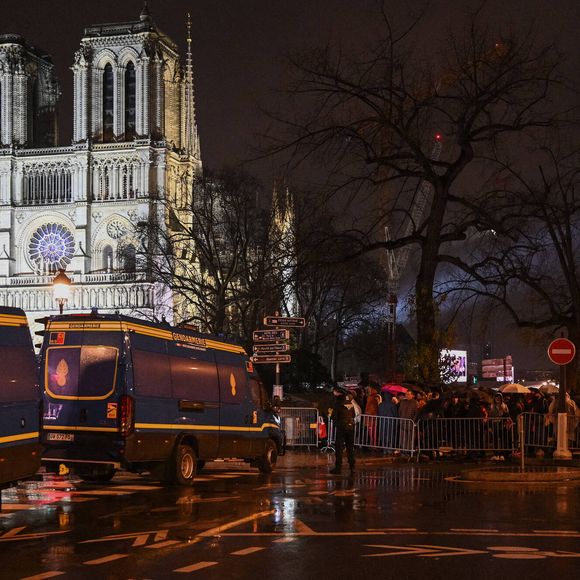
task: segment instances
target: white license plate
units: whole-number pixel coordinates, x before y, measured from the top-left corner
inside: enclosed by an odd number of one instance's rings
[[[47,436],[47,440],[54,441],[63,441],[70,442],[74,441],[74,434],[72,433],[48,433]]]

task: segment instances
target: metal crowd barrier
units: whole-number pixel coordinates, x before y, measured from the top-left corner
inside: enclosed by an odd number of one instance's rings
[[[355,425],[355,446],[394,451],[396,450],[413,455],[415,448],[415,423],[410,419],[386,417],[366,415],[361,415],[361,421]]]
[[[296,447],[301,446],[312,447],[310,446],[318,447],[319,440],[318,435],[318,410],[314,408],[282,407],[279,412],[282,428],[285,432],[287,447]]]
[[[431,452],[442,451],[468,452],[469,451],[489,452],[514,451],[517,447],[517,431],[514,424],[510,418],[436,418],[419,420],[417,424],[417,444],[418,452],[425,451]]]
[[[422,419],[416,423],[409,419],[362,415],[355,425],[355,446],[390,451],[398,451],[412,455],[424,452],[454,452],[458,453],[485,452],[496,454],[506,452],[512,453],[520,449],[520,445],[517,424],[509,418],[444,418]],[[280,413],[286,434],[288,446],[319,446],[318,420],[318,410],[311,408],[282,408]],[[525,450],[529,452],[536,448],[553,448],[556,444],[556,434],[557,416],[552,414],[523,413],[523,431]],[[568,415],[569,448],[572,452],[580,451],[580,416]],[[335,451],[336,429],[332,419],[326,420],[327,436],[323,441],[321,451]]]
[[[355,425],[355,446],[392,451],[399,451],[413,455],[415,450],[414,440],[415,434],[415,423],[409,419],[396,418],[365,415],[361,415],[360,420]],[[333,421],[329,418],[328,425],[328,439],[324,451],[334,450],[336,438],[336,429]]]
[[[557,414],[524,413],[524,438],[526,448],[551,448],[556,446],[557,428]],[[576,451],[580,450],[580,417],[574,415],[568,414],[568,442],[570,451]]]

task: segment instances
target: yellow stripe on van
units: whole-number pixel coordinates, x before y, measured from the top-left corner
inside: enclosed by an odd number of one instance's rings
[[[278,425],[271,423],[265,423],[260,427],[250,427],[228,426],[206,425],[171,424],[147,423],[137,423],[134,428],[149,429],[193,430],[224,431],[260,432],[269,427],[279,429]]]
[[[39,432],[31,432],[27,433],[23,433],[18,435],[9,436],[5,437],[0,437],[0,444],[12,442],[17,441],[21,441],[29,439],[38,439],[39,435]]]
[[[27,320],[25,316],[5,315],[0,315],[0,326],[27,326],[28,324]]]
[[[119,428],[94,427],[78,426],[73,426],[43,425],[43,430],[62,431],[79,431],[102,432],[119,432]]]
[[[179,328],[170,330],[167,330],[134,323],[110,321],[100,321],[96,319],[89,321],[57,321],[49,323],[47,331],[74,331],[91,332],[114,331],[131,331],[148,336],[175,342],[173,334],[174,330],[180,330]],[[211,349],[224,351],[242,355],[246,355],[245,349],[238,345],[226,343],[220,341],[204,338],[206,342],[206,346]]]

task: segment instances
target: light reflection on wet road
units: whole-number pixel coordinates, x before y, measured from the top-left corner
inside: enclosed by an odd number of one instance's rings
[[[88,485],[78,480],[47,476],[42,481],[26,483],[3,492],[3,511],[0,515],[0,560],[3,578],[145,578],[158,579],[191,575],[205,578],[302,578],[314,576],[344,578],[386,577],[409,578],[482,578],[494,574],[509,576],[577,578],[580,564],[580,485],[491,486],[461,483],[452,479],[461,469],[456,465],[390,464],[360,469],[354,478],[330,476],[324,466],[280,469],[269,476],[244,468],[203,470],[194,488],[165,488],[153,481],[128,474],[118,474],[110,484]]]

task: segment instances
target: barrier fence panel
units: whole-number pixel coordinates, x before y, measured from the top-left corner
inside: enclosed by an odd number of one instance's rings
[[[280,412],[281,424],[286,436],[286,446],[291,447],[305,446],[309,447],[313,446],[318,447],[318,410],[314,408],[281,407]]]
[[[557,441],[557,414],[524,413],[524,429],[526,452],[531,450],[527,448],[555,448]],[[569,414],[567,426],[568,442],[569,449],[572,451],[580,450],[580,417]]]
[[[402,452],[408,452],[412,455],[415,448],[414,441],[415,423],[409,419],[365,415],[361,415],[361,421],[355,425],[355,445],[362,447],[387,450],[398,450]]]
[[[438,418],[434,419],[420,420],[417,425],[417,446],[419,451],[438,451],[444,449],[462,452],[473,451],[490,451],[494,452],[505,451],[514,451],[517,447],[516,437],[517,433],[514,423],[508,418]]]

